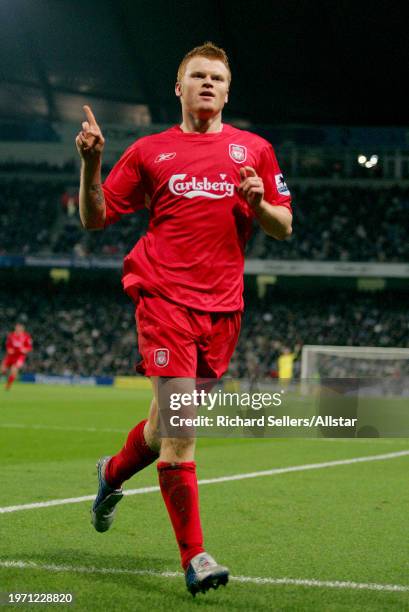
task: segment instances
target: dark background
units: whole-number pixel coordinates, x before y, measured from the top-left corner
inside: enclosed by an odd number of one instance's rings
[[[2,0],[0,4],[1,33],[0,42],[0,116],[27,115],[55,120],[72,118],[73,108],[78,108],[78,119],[82,118],[81,103],[95,100],[122,101],[149,105],[153,122],[172,122],[178,117],[179,107],[173,93],[177,67],[184,53],[208,39],[224,47],[229,56],[233,73],[231,99],[227,109],[227,118],[243,119],[260,124],[295,123],[365,125],[405,125],[407,121],[407,100],[404,91],[408,77],[408,49],[407,20],[396,3],[305,0],[279,2],[214,0],[193,1],[143,0]]]

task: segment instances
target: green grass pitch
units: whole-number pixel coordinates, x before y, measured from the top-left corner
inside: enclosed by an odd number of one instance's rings
[[[50,387],[38,385],[16,385],[9,394],[0,389],[0,592],[73,592],[76,601],[70,606],[58,605],[53,608],[79,611],[192,610],[212,611],[217,610],[360,611],[409,610],[409,560],[407,542],[407,513],[409,505],[408,456],[200,485],[200,498],[206,549],[218,560],[229,567],[233,577],[246,577],[250,580],[231,580],[228,586],[193,599],[185,589],[183,577],[164,574],[180,571],[177,547],[160,493],[153,492],[125,497],[119,505],[116,521],[109,533],[99,534],[92,529],[89,515],[90,501],[6,512],[1,510],[8,506],[94,495],[96,490],[95,462],[102,454],[112,454],[122,446],[127,431],[147,414],[150,393],[110,388]],[[409,450],[408,439],[350,440],[254,439],[200,439],[197,450],[198,479],[204,479]],[[158,485],[155,467],[151,466],[126,483],[125,490]],[[403,585],[405,590],[352,588],[356,584]],[[20,609],[51,609],[37,604],[20,606]],[[310,584],[291,584],[288,579],[318,581]],[[20,562],[20,567],[10,566],[10,562]]]

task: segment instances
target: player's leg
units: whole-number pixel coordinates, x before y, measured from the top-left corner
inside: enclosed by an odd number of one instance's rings
[[[7,356],[3,358],[3,359],[0,366],[0,372],[1,382],[5,382],[4,381],[6,378],[7,373],[8,369],[7,362]]]
[[[10,390],[14,382],[17,377],[19,369],[17,365],[15,364],[10,367],[10,371],[9,375],[7,379],[6,386],[5,385],[6,390]]]
[[[139,351],[143,359],[138,369],[155,381],[161,373],[172,376],[181,369],[186,369],[186,364],[192,361],[192,356],[196,351],[189,325],[186,321],[186,310],[157,296],[141,295],[136,310],[136,315]],[[158,434],[158,399],[156,391],[157,383],[153,382],[154,388],[154,397],[148,419],[140,422],[130,432],[124,447],[121,451],[107,462],[105,476],[107,483],[113,488],[119,488],[123,482],[155,460],[159,456],[160,440]],[[168,347],[174,347],[171,352]],[[195,372],[195,363],[192,368]]]
[[[117,503],[123,498],[122,483],[127,480],[157,459],[159,455],[160,441],[157,435],[157,424],[158,412],[156,400],[152,399],[149,418],[138,423],[129,433],[124,445],[116,455],[103,457],[98,461],[97,466],[99,486],[98,493],[91,510],[91,521],[97,531],[102,532],[107,531],[112,524]]]
[[[162,438],[160,456],[157,466],[161,491],[173,527],[180,552],[182,566],[185,572],[187,588],[194,595],[200,591],[204,592],[211,588],[216,588],[221,584],[226,584],[228,580],[228,568],[219,565],[204,549],[200,516],[198,487],[194,457],[196,444],[194,428],[189,427],[172,429],[169,424],[171,395],[178,394],[192,394],[196,385],[196,380],[192,378],[172,377],[159,377],[154,380],[155,396],[159,405]],[[178,412],[180,418],[192,418],[197,410],[192,404],[188,406],[182,406]]]
[[[4,357],[1,363],[0,371],[3,376],[6,375],[8,367],[7,366],[7,357]]]
[[[157,421],[157,405],[154,398],[151,403],[149,418],[141,421],[129,432],[125,443],[121,450],[108,461],[105,470],[105,477],[108,484],[113,488],[120,488],[123,483],[135,474],[152,463],[159,455],[160,441],[154,428]]]
[[[241,316],[240,312],[219,314],[215,313],[207,315],[207,332],[203,337],[198,346],[197,381],[207,393],[227,370],[229,362],[236,346],[240,330]],[[229,572],[228,568],[220,565],[209,555],[203,551],[192,558],[185,572],[187,589],[194,595],[198,592],[204,592],[210,588],[217,588],[220,584],[224,585],[228,583]],[[166,456],[167,445],[163,438],[161,456],[157,466],[160,468],[162,456]],[[204,325],[200,318],[192,313],[192,321],[199,326]],[[169,452],[174,453],[174,446],[178,447],[178,442],[169,440]],[[183,508],[187,505],[183,503]],[[183,554],[181,549],[182,559]]]
[[[123,447],[116,455],[103,457],[97,462],[98,480],[98,492],[91,510],[91,521],[97,531],[103,532],[109,529],[113,521],[116,504],[123,498],[122,483],[150,464],[158,458],[160,442],[156,434],[157,426],[158,410],[155,398],[151,404],[149,417],[138,423],[129,433]],[[142,355],[153,352],[150,346],[152,335],[149,330],[145,335],[144,328],[150,329],[150,310],[145,305],[146,300],[142,295],[137,305],[135,314],[139,332],[138,336],[139,350]],[[141,371],[146,372],[145,365]]]
[[[161,423],[161,432],[167,437],[162,437],[160,456],[157,466],[161,490],[174,530],[180,551],[182,566],[186,570],[191,559],[197,554],[204,552],[202,531],[199,513],[198,492],[196,473],[196,467],[194,462],[195,442],[194,433],[191,429],[185,437],[180,437],[178,430],[173,433],[178,436],[173,438],[168,426],[170,399],[173,394],[192,394],[195,388],[195,379],[184,377],[155,377],[154,382],[155,395],[159,406]],[[192,415],[190,406],[183,406],[178,412],[178,416],[182,418]]]

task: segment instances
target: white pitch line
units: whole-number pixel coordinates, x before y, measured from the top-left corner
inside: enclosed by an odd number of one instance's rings
[[[266,577],[238,576],[231,576],[230,578],[233,582],[261,585],[265,584],[270,585],[300,586],[306,587],[332,588],[392,592],[409,592],[409,586],[403,585],[371,583],[359,583],[351,581],[324,581],[313,579],[274,578]],[[91,574],[98,574],[113,575],[120,574],[169,578],[176,578],[183,577],[183,572],[148,570],[143,570],[119,568],[103,568],[48,564],[39,564],[33,561],[0,560],[0,567],[11,569],[23,569],[56,572],[65,572]]]
[[[346,443],[353,444],[367,444],[388,445],[407,445],[408,437],[402,437],[398,436],[394,438],[306,438],[302,439],[303,441],[314,442]]]
[[[30,425],[11,423],[4,423],[0,424],[0,428],[9,429],[28,429],[41,430],[64,431],[89,432],[104,433],[126,433],[129,431],[125,429],[102,428],[88,427],[77,427],[73,426],[71,427],[54,425],[44,425],[36,424]]]
[[[0,423],[0,429],[28,429],[41,430],[64,431],[89,432],[94,433],[128,433],[130,429],[107,428],[85,427],[52,425],[32,424],[8,423]],[[375,442],[379,444],[391,445],[400,443],[405,444],[407,443],[406,439],[396,435],[396,438],[317,438],[300,438],[305,442],[330,442],[356,444],[360,443],[367,444],[371,444]]]
[[[207,479],[198,480],[198,485],[218,484],[216,483],[235,481],[266,476],[270,476],[287,473],[304,471],[360,463],[392,459],[409,455],[409,449],[397,452],[338,460],[327,462],[291,466],[255,472],[238,474]],[[0,514],[47,507],[72,504],[95,500],[95,494],[79,497],[51,500],[43,502],[38,502],[2,507],[0,507]],[[151,486],[142,488],[126,490],[124,494],[128,496],[156,492],[160,490],[159,486]]]

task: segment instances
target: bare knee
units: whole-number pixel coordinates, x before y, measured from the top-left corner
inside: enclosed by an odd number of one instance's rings
[[[185,462],[194,460],[195,446],[195,438],[163,438],[161,445],[160,460],[173,463],[174,462]]]
[[[145,425],[144,430],[144,434],[145,440],[148,446],[153,450],[159,452],[161,443],[158,427],[158,408],[157,404],[156,399],[152,399],[151,405],[148,419]]]
[[[175,430],[165,425],[169,422],[170,400],[173,394],[192,393],[195,388],[195,379],[186,377],[152,377],[153,386],[156,403],[156,422],[158,425],[158,413],[160,412],[162,422],[160,430],[164,436],[161,440],[160,460],[167,462],[182,462],[193,461],[194,457],[195,445],[194,432],[188,431],[185,435],[176,438],[171,437]],[[190,406],[184,406],[183,416],[194,416],[194,405]]]

